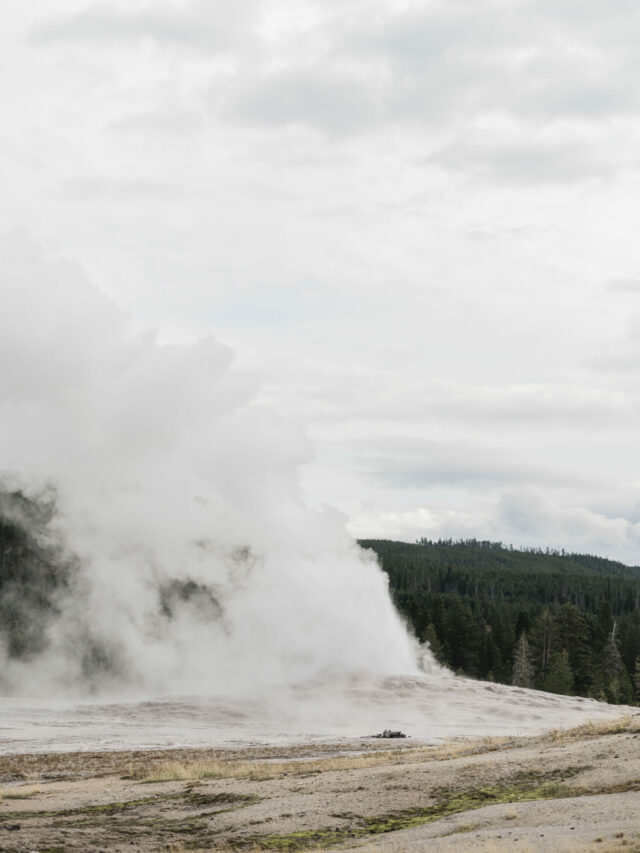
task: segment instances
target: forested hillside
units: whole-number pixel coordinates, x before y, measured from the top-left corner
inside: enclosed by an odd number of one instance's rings
[[[470,540],[408,543],[364,539],[360,544],[375,551],[389,579],[392,596],[420,640],[428,642],[437,658],[455,671],[476,677],[561,693],[589,696],[617,703],[640,703],[640,569],[594,556],[535,550],[517,550],[495,543]],[[49,528],[54,511],[53,501],[33,502],[19,493],[0,490],[0,643],[11,658],[26,659],[43,651],[51,623],[58,617],[63,596],[80,597],[82,590],[76,583],[78,563],[61,549]],[[216,619],[221,611],[211,590],[184,578],[158,585],[158,618],[170,620],[176,602],[189,602]],[[109,667],[109,657],[92,639],[87,627],[77,652],[87,675]]]
[[[362,547],[374,549],[389,579],[393,598],[421,641],[428,641],[437,658],[455,671],[476,677],[561,693],[588,696],[625,704],[640,704],[640,569],[598,557],[532,549],[518,550],[495,543],[475,540],[434,542],[424,539],[414,544],[381,540],[361,540]]]
[[[66,551],[55,532],[55,496],[51,493],[36,501],[17,491],[0,490],[0,654],[12,659],[27,662],[41,654],[47,647],[53,630],[66,653],[77,659],[88,690],[92,689],[93,679],[97,681],[106,674],[118,673],[120,665],[116,635],[111,643],[94,636],[90,622],[85,618],[87,587],[83,582],[78,559]],[[211,588],[188,578],[175,578],[157,582],[157,618],[156,629],[161,630],[161,624],[174,618],[175,611],[189,604],[193,618],[219,619],[222,609]],[[5,673],[0,666],[0,693],[7,689]]]
[[[0,491],[0,640],[9,656],[15,658],[27,658],[42,651],[46,643],[46,630],[51,621],[58,613],[58,597],[68,589],[72,573],[72,562],[64,555],[49,535],[48,526],[53,514],[53,503],[48,501],[34,502],[18,492]]]

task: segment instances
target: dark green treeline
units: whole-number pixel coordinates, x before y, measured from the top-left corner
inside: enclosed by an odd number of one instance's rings
[[[414,544],[381,540],[361,540],[361,546],[375,550],[388,577],[394,601],[421,641],[427,641],[438,660],[457,672],[479,678],[562,693],[592,697],[620,704],[640,704],[640,569],[598,557],[538,549],[518,550],[496,543],[472,540],[434,542],[424,539]]]

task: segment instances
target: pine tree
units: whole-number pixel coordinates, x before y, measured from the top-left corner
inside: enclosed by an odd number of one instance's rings
[[[512,685],[528,688],[533,687],[534,683],[535,670],[531,660],[529,645],[525,633],[522,633],[517,643],[514,659],[512,675]]]
[[[614,621],[609,602],[607,598],[603,596],[600,600],[598,608],[597,621],[597,629],[603,644],[605,643],[613,628]]]
[[[640,655],[636,658],[635,665],[635,670],[633,678],[633,684],[635,689],[636,695],[636,704],[640,704]]]
[[[624,664],[630,676],[633,676],[635,671],[637,658],[640,657],[640,609],[636,608],[629,614],[627,618],[621,621],[620,628],[620,643],[619,645]]]
[[[482,637],[478,626],[474,619],[468,604],[459,597],[454,597],[445,619],[445,629],[444,644],[450,666],[456,671],[460,671],[467,675],[476,676],[478,671],[478,667],[481,649]]]
[[[492,631],[490,626],[484,623],[479,672],[480,676],[490,681],[502,680],[500,676],[503,668],[503,663],[499,648],[494,639]]]
[[[428,645],[436,661],[444,666],[445,663],[445,654],[441,643],[438,638],[434,624],[431,621],[427,626],[424,635],[424,640]]]
[[[552,651],[552,635],[553,621],[548,609],[545,609],[539,616],[534,624],[531,635],[531,656],[535,671],[535,686],[541,688],[548,673]]]
[[[565,695],[572,695],[574,681],[574,677],[567,650],[554,653],[551,658],[549,667],[549,671],[543,683],[543,689],[549,692]]]
[[[623,662],[618,643],[617,621],[613,621],[613,626],[604,649],[602,659],[603,686],[605,695],[608,701],[615,704],[625,704],[632,701],[632,692],[631,683],[626,669]]]
[[[594,682],[594,668],[593,653],[589,643],[589,633],[588,624],[583,613],[574,604],[564,603],[554,615],[553,620],[553,651],[566,650],[573,675],[575,690],[578,695],[590,695]]]

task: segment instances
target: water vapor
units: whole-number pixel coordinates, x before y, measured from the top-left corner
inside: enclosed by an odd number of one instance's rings
[[[322,676],[368,673],[377,676],[417,672],[417,647],[390,602],[386,578],[373,559],[349,538],[337,513],[314,511],[304,504],[298,484],[298,467],[311,457],[306,437],[255,401],[256,383],[233,366],[233,353],[212,337],[181,346],[160,343],[154,333],[135,331],[126,316],[71,263],[49,257],[25,235],[13,234],[0,240],[0,469],[7,513],[28,532],[32,548],[56,566],[58,584],[52,582],[41,642],[14,655],[6,642],[2,662],[3,692],[42,694],[104,690],[146,693],[240,693]],[[33,519],[23,508],[46,505],[50,511]]]

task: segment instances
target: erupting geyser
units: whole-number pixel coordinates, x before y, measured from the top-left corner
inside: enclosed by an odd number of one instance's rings
[[[0,243],[0,459],[6,512],[59,567],[62,581],[50,597],[39,643],[14,655],[5,641],[2,664],[3,692],[81,692],[86,689],[133,690],[150,693],[237,692],[324,675],[367,672],[376,675],[417,672],[417,649],[391,604],[385,577],[371,557],[352,542],[336,516],[309,510],[299,494],[297,468],[310,454],[306,440],[254,401],[253,381],[233,369],[231,352],[211,338],[187,346],[161,345],[152,334],[133,332],[124,316],[69,263],[46,259],[28,238],[13,235]],[[52,511],[33,514],[24,508],[49,503]]]

